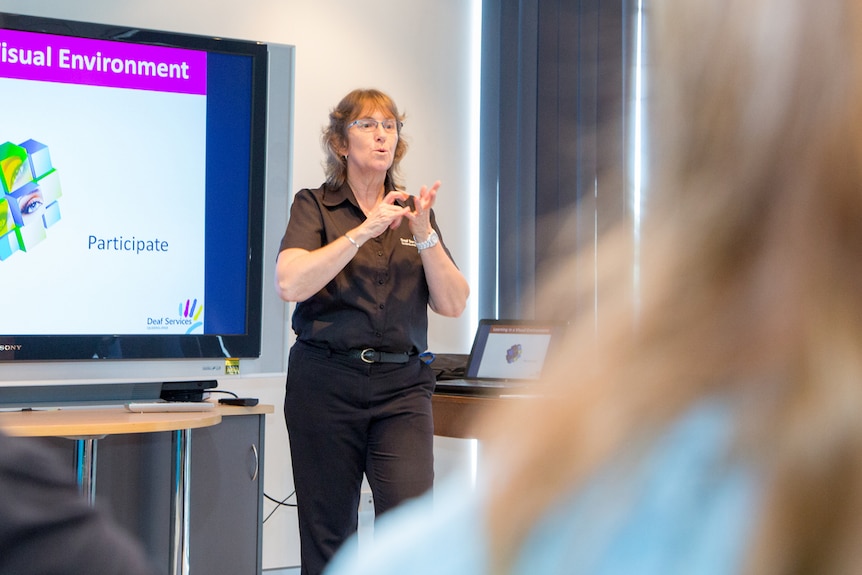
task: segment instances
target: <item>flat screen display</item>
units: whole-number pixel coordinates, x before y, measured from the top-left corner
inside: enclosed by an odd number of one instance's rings
[[[0,101],[5,114],[0,126],[0,276],[4,296],[0,316],[0,361],[209,357],[258,357],[260,346],[266,129],[267,46],[259,43],[0,13]]]

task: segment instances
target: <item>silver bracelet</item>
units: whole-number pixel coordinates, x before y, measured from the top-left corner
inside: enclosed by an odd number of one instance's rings
[[[439,239],[436,231],[432,230],[428,236],[425,241],[421,242],[416,241],[416,247],[419,252],[437,245]],[[414,235],[414,242],[416,239]]]
[[[346,233],[344,235],[349,241],[354,246],[355,246],[357,250],[360,249],[360,245],[351,237]]]

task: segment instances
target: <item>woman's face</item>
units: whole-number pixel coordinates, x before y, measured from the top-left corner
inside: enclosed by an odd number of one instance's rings
[[[398,140],[398,121],[390,113],[379,110],[375,111],[366,110],[358,119],[348,124],[347,135],[347,165],[348,173],[355,172],[379,172],[384,174],[392,165]]]

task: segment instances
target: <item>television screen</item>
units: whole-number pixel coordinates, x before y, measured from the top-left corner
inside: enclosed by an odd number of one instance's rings
[[[101,359],[257,357],[260,353],[266,129],[267,48],[262,43],[0,13],[0,96],[5,112],[0,128],[0,276],[5,296],[0,314],[0,362]]]

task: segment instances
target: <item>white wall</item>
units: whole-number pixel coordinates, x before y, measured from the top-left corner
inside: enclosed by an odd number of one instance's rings
[[[107,23],[251,40],[295,46],[295,76],[292,172],[288,171],[288,158],[283,159],[288,190],[269,190],[271,194],[291,193],[302,187],[317,187],[323,180],[319,134],[330,110],[344,94],[356,87],[377,87],[389,93],[407,115],[404,132],[411,146],[402,166],[409,192],[438,179],[442,182],[436,209],[445,240],[460,267],[467,272],[477,264],[471,260],[470,241],[478,216],[469,210],[469,199],[479,192],[471,187],[471,144],[469,131],[471,107],[471,13],[474,0],[247,0],[243,2],[211,0],[0,0],[0,11]],[[273,496],[286,496],[291,488],[286,434],[281,413],[283,372],[220,382],[222,386],[276,405],[276,414],[267,421],[265,490]],[[299,565],[294,512],[281,509],[264,526],[264,568]],[[475,298],[462,319],[432,317],[428,348],[436,352],[468,352],[475,318]],[[284,305],[266,312],[284,315],[287,330],[288,309]]]

